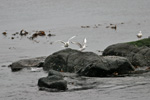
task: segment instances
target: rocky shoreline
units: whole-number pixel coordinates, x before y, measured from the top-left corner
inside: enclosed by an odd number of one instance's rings
[[[150,71],[150,38],[140,40],[131,42],[114,44],[110,46],[107,47],[104,51],[102,56],[96,54],[92,52],[83,52],[76,50],[68,48],[63,50],[58,51],[52,54],[47,57],[41,57],[30,59],[20,60],[15,62],[8,66],[13,70],[11,71],[18,71],[24,68],[30,68],[32,67],[37,68],[42,67],[44,71],[45,71],[49,73],[47,77],[43,77],[38,80],[38,85],[40,90],[57,91],[66,91],[67,89],[67,80],[63,79],[66,77],[62,74],[66,72],[73,73],[74,73],[79,77],[83,76],[90,77],[124,77],[130,75],[139,74],[144,73]]]
[[[138,67],[150,66],[150,38],[145,38],[147,39],[143,39],[141,40],[135,41],[124,43],[120,43],[109,46],[104,50],[103,55],[104,56],[119,56],[127,58],[131,63],[133,66]]]

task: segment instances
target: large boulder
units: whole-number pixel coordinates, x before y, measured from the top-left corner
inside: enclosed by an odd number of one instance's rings
[[[88,65],[84,68],[81,68],[78,72],[79,75],[81,75],[93,77],[101,77],[116,76],[120,76],[120,75],[129,73],[133,71],[134,71],[134,67],[131,64],[127,59],[123,57],[111,56],[105,56],[101,58],[101,60],[94,63],[92,63]]]
[[[131,65],[138,66],[150,66],[150,38],[146,38],[148,39],[144,39],[137,41],[136,41],[125,43],[120,43],[112,45],[106,48],[103,53],[103,56],[120,56],[125,57],[133,64]]]
[[[99,56],[96,54],[92,52],[80,52],[80,51],[68,48],[68,49],[61,50],[57,52],[54,53],[46,58],[46,60],[45,60],[43,69],[46,71],[50,70],[48,69],[58,70],[56,71],[71,72],[75,72],[79,70],[81,68],[89,64],[89,63],[93,63],[94,61],[99,59]]]
[[[70,49],[68,48],[54,53],[46,58],[44,64],[43,68],[45,71],[49,71],[51,69],[58,71],[78,73],[78,74],[88,76],[93,76],[98,77],[109,76],[113,74],[114,73],[123,74],[127,73],[131,71],[134,71],[134,67],[131,64],[126,58],[122,57],[103,57],[96,54],[92,52],[83,52],[76,50]]]
[[[63,89],[63,91],[67,90],[67,81],[63,79],[63,75],[59,72],[52,70],[50,70],[48,76],[47,77],[43,77],[38,80],[38,85],[40,88],[38,89],[42,90],[57,91],[62,91]]]
[[[10,67],[12,71],[18,71],[24,68],[37,67],[42,67],[44,62],[46,58],[47,57],[36,57],[38,58],[24,59],[14,62],[8,66]]]

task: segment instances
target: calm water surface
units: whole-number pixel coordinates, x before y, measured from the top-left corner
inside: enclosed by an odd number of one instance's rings
[[[66,77],[67,81],[75,83],[76,84],[68,84],[69,90],[78,88],[80,90],[54,93],[51,93],[38,90],[37,83],[38,79],[48,74],[44,72],[32,72],[29,70],[25,69],[19,72],[14,73],[7,67],[3,67],[11,63],[20,59],[30,58],[42,56],[47,56],[51,54],[56,51],[63,49],[61,43],[55,43],[52,45],[49,43],[58,40],[62,40],[67,41],[67,39],[74,35],[78,36],[72,40],[82,42],[84,37],[86,37],[88,42],[87,41],[88,48],[84,51],[91,51],[99,54],[96,50],[104,50],[108,46],[112,44],[123,42],[132,41],[138,40],[136,34],[141,30],[143,34],[143,38],[150,36],[149,30],[150,22],[150,5],[149,7],[150,1],[146,0],[90,0],[82,0],[78,1],[72,0],[1,0],[0,6],[0,67],[0,88],[0,100],[57,100],[95,100],[99,99],[104,100],[148,100],[150,93],[150,73],[143,74],[140,76],[129,77],[115,78],[90,78],[84,77],[80,79],[77,78],[73,79]],[[49,34],[49,33],[57,35],[53,37],[44,36],[46,37],[37,37],[34,41],[28,39],[36,30],[42,30]],[[19,31],[23,29],[29,32],[29,35],[22,37],[18,35],[15,36],[11,35]],[[105,28],[111,24],[118,26],[116,30],[109,28]],[[76,45],[69,46],[74,49],[79,49]],[[1,35],[1,33],[5,31],[7,32],[7,36]],[[81,28],[81,26],[88,26],[91,28]],[[85,88],[90,86],[90,89]],[[83,82],[85,86],[82,86]],[[14,39],[10,38],[14,37]]]

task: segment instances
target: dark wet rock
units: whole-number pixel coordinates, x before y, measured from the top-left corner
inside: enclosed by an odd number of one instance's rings
[[[12,41],[14,38],[15,37],[11,37]]]
[[[5,32],[1,33],[6,36],[8,34]]]
[[[38,84],[39,87],[43,87],[52,89],[63,90],[67,90],[67,81],[63,80],[60,76],[56,76],[54,75],[52,76],[44,77],[39,79]]]
[[[45,36],[45,34],[46,36],[45,31],[37,31],[39,32],[35,32],[40,36]]]
[[[111,24],[110,22],[110,26],[106,26],[106,28],[108,28],[115,29],[116,31],[117,27],[115,24]]]
[[[115,26],[111,26],[111,29],[115,29],[116,31],[117,27],[115,24]]]
[[[50,70],[48,76],[46,77],[40,78],[38,81],[38,85],[40,90],[44,90],[55,91],[63,90],[67,90],[67,81],[63,79],[63,77],[61,73],[56,71]]]
[[[18,71],[24,68],[35,67],[42,67],[45,59],[47,57],[36,57],[38,58],[24,59],[14,62],[8,66],[10,67],[12,71]]]
[[[133,64],[131,65],[138,66],[150,66],[150,40],[148,37],[147,39],[143,39],[138,41],[136,41],[125,43],[120,43],[112,45],[106,48],[103,53],[103,56],[120,56],[125,57]]]
[[[22,36],[26,36],[28,33],[28,32],[22,29],[20,32],[21,37]]]
[[[133,77],[138,76],[144,76],[150,72],[150,67],[146,66],[142,67],[139,67],[135,69],[135,70],[130,72],[129,74],[125,74],[124,76],[130,76],[132,77],[135,76]]]
[[[81,28],[90,28],[90,26],[81,26]]]
[[[55,75],[58,76],[63,77],[63,76],[60,72],[53,70],[49,70],[48,75],[49,76]]]
[[[39,36],[45,36],[46,35],[45,31],[35,31],[37,32],[33,34],[33,35],[29,38],[33,40],[33,39],[38,37]]]
[[[101,60],[94,63],[90,64],[78,71],[78,74],[81,75],[93,77],[101,77],[114,76],[114,75],[118,76],[122,74],[130,73],[130,71],[134,71],[134,67],[131,64],[127,59],[123,57],[111,56],[104,56],[106,57],[102,57]]]
[[[2,65],[1,67],[8,67],[6,65]]]
[[[47,57],[44,63],[44,65],[43,69],[46,71],[49,71],[47,70],[52,69],[58,71],[63,71],[61,70],[66,71],[63,69],[66,69],[66,62],[65,61],[61,56],[57,55],[52,55],[48,57]]]
[[[90,59],[94,59],[92,60],[94,61],[96,57],[100,57],[96,54],[91,52],[81,52],[77,50],[69,49],[70,48],[62,50],[61,50],[57,52],[54,53],[46,58],[46,60],[45,60],[43,69],[46,71],[48,71],[50,69],[57,70],[55,71],[71,72],[76,72],[81,68],[89,63],[91,63],[90,60]]]
[[[70,49],[68,48],[54,53],[46,58],[44,64],[43,68],[46,72],[47,71],[51,69],[58,71],[64,72],[68,72],[77,73],[81,75],[89,76],[93,76],[98,77],[111,75],[116,72],[117,73],[121,74],[126,73],[130,72],[128,71],[133,71],[134,69],[133,67],[127,59],[122,57],[103,57],[96,54],[92,52],[83,52],[76,50]]]
[[[17,32],[11,35],[15,36],[19,34],[19,33],[20,32]]]
[[[47,36],[51,37],[52,36],[57,36],[54,34],[49,33]]]

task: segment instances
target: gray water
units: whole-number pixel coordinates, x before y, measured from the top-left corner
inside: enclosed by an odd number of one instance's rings
[[[150,22],[150,0],[82,0],[78,1],[72,0],[1,0],[0,6],[0,67],[0,100],[67,100],[98,100],[96,99],[105,100],[148,100],[150,93],[150,73],[146,73],[138,76],[113,78],[91,78],[83,77],[83,79],[79,79],[77,78],[73,79],[66,77],[67,78],[69,91],[78,88],[80,89],[78,90],[54,93],[53,92],[39,91],[37,85],[38,79],[48,75],[44,72],[32,72],[27,69],[25,69],[19,72],[13,72],[6,66],[15,61],[22,59],[37,57],[42,56],[47,56],[51,54],[56,51],[63,49],[61,43],[55,43],[52,45],[49,43],[58,40],[62,40],[67,41],[67,39],[74,35],[78,36],[72,40],[82,42],[84,37],[88,38],[87,39],[87,43],[88,47],[85,51],[90,51],[94,52],[98,54],[97,50],[104,50],[108,46],[112,44],[123,42],[132,41],[138,40],[136,34],[141,30],[143,34],[143,38],[150,36],[149,30]],[[44,36],[46,37],[39,37],[35,39],[38,43],[27,38],[37,31],[42,30],[46,32],[47,35],[49,33],[57,35],[52,37]],[[21,28],[31,33],[27,36],[22,37],[18,35],[19,36],[13,36],[13,33],[20,32]],[[117,30],[105,28],[111,24],[115,24],[117,26]],[[79,48],[74,45],[70,45],[70,48],[77,49]],[[81,28],[81,26],[90,26],[90,28]],[[1,33],[7,31],[7,36],[5,36]],[[95,25],[99,27],[95,28]],[[15,39],[11,39],[12,36]],[[68,84],[74,82],[74,84]]]

